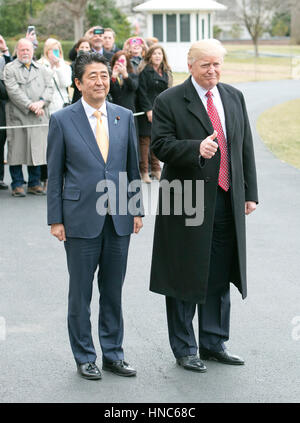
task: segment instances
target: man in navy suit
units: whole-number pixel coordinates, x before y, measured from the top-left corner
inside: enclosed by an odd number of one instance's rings
[[[71,346],[79,374],[86,379],[101,379],[101,373],[96,364],[96,354],[91,334],[90,311],[94,274],[98,266],[98,285],[100,294],[99,309],[99,337],[103,358],[103,369],[121,376],[133,376],[137,373],[125,360],[122,346],[123,336],[123,324],[121,300],[122,287],[125,276],[129,243],[131,232],[138,233],[142,226],[142,207],[135,129],[132,111],[107,102],[106,97],[109,91],[109,70],[105,58],[97,53],[92,53],[79,56],[75,65],[75,82],[83,97],[76,103],[53,114],[50,121],[47,156],[48,170],[48,223],[51,227],[51,233],[61,241],[65,241],[68,270],[70,276],[68,314],[68,327]],[[130,188],[136,186],[136,193]]]

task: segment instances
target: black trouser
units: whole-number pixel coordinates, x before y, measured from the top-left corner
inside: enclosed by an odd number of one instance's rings
[[[42,182],[46,182],[48,178],[47,171],[47,165],[42,165],[40,166],[41,170],[41,178],[40,178]]]
[[[230,308],[230,299],[229,282],[232,263],[236,248],[236,241],[233,217],[232,213],[230,191],[227,193],[218,187],[213,232],[211,257],[206,302],[198,305],[199,347],[203,347],[211,350],[218,351],[224,350],[224,342],[229,339]],[[176,358],[188,355],[193,355],[197,353],[197,345],[192,322],[195,314],[197,304],[179,300],[170,297],[166,297],[166,301],[168,325],[170,345]]]
[[[0,181],[3,181],[4,177],[4,149],[6,138],[6,130],[0,130]]]

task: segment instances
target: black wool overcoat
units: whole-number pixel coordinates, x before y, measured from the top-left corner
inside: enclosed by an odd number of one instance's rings
[[[140,110],[136,110],[139,112],[144,112],[151,111],[155,100],[158,95],[168,88],[169,79],[167,73],[163,72],[162,76],[157,73],[151,65],[147,65],[139,75],[139,85],[137,93]],[[143,115],[138,118],[139,126],[139,136],[151,136],[151,124],[148,120],[147,115]]]
[[[205,303],[206,297],[211,250],[214,217],[220,160],[220,149],[210,160],[199,157],[200,143],[214,131],[207,112],[192,83],[190,78],[182,84],[167,90],[157,97],[153,112],[152,137],[151,147],[155,155],[164,163],[159,194],[159,204],[156,219],[151,267],[150,290],[157,293],[196,303]],[[229,281],[236,285],[244,299],[247,294],[246,267],[245,201],[258,201],[256,170],[252,137],[244,99],[242,93],[230,85],[219,83],[218,87],[225,113],[227,140],[230,152],[232,206],[237,240],[237,248]],[[195,207],[200,188],[204,190],[203,202],[204,216],[202,224],[195,226],[187,226],[186,219],[191,217],[190,207],[186,213],[186,208],[182,206],[183,214],[178,214],[178,201],[184,203],[184,197],[188,198],[190,193]],[[170,214],[161,205],[168,197],[165,192],[164,180],[174,184],[174,190],[169,190],[170,200]],[[184,181],[191,181],[186,190],[179,187],[184,187]],[[196,187],[196,181],[201,184]],[[175,210],[174,199],[177,205]]]

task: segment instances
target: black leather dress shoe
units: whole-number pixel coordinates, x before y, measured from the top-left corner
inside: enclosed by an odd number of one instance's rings
[[[0,181],[0,190],[7,190],[8,189],[8,185],[2,181]]]
[[[81,364],[77,364],[78,374],[79,372],[80,376],[86,379],[93,380],[98,380],[102,378],[101,372],[100,371],[96,364],[92,362],[88,362],[88,363]]]
[[[200,348],[200,355],[201,359],[206,360],[213,360],[224,364],[235,365],[244,365],[245,363],[243,359],[235,355],[230,354],[227,350],[223,351],[217,352],[209,350],[204,348]]]
[[[128,363],[123,360],[120,360],[112,362],[104,361],[103,360],[103,364],[102,369],[116,374],[117,375],[126,377],[135,376],[136,376],[137,373],[135,369],[131,367]]]
[[[199,359],[199,357],[195,355],[190,355],[192,356],[187,356],[181,357],[176,359],[178,365],[183,367],[184,369],[193,371],[202,372],[206,372],[207,369],[203,362]]]

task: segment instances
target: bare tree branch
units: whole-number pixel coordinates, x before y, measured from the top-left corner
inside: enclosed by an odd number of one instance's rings
[[[241,0],[238,14],[243,22],[251,37],[254,45],[255,51],[255,55],[258,56],[258,41],[265,31],[270,23],[274,13],[279,5],[280,4],[279,0]]]

